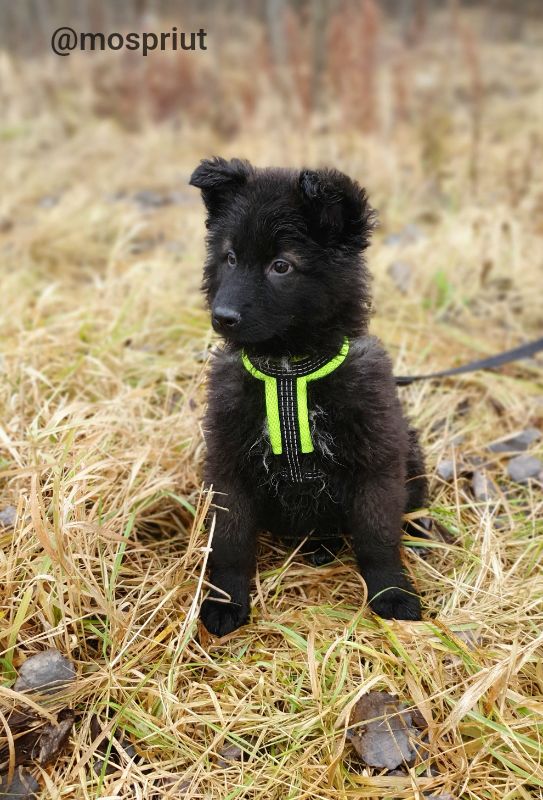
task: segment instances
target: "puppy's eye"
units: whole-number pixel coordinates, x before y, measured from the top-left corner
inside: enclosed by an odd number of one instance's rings
[[[287,261],[282,259],[278,259],[273,261],[269,269],[270,273],[282,275],[289,273],[293,270],[292,265]]]
[[[237,265],[237,260],[235,255],[233,251],[228,251],[227,256],[227,262],[229,266],[234,267]]]

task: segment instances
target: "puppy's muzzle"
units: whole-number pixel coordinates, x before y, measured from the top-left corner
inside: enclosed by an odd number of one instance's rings
[[[213,309],[212,316],[213,326],[219,330],[231,331],[239,327],[241,320],[241,314],[234,309],[222,306],[219,306]]]

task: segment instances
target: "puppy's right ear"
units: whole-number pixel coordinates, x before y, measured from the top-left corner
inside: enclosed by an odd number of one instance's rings
[[[189,184],[200,189],[202,193],[202,197],[208,212],[209,216],[216,214],[222,209],[229,198],[245,184],[253,169],[248,161],[237,159],[226,160],[219,157],[202,160],[198,167],[193,171]]]

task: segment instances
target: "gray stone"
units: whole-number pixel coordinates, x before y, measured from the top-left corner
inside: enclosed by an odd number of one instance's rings
[[[399,260],[391,263],[386,271],[395,285],[401,293],[406,294],[410,287],[412,275],[412,265],[408,262]]]
[[[76,675],[75,665],[56,649],[49,649],[28,658],[21,666],[19,670],[19,675],[13,687],[17,691],[46,691],[50,693],[57,691],[64,685],[74,680]]]
[[[496,441],[488,445],[488,449],[496,453],[521,452],[527,450],[531,444],[540,439],[542,433],[536,428],[530,427],[518,433],[501,440]]]
[[[424,797],[428,800],[454,800],[454,796],[449,793],[444,793],[446,794],[441,794],[437,795],[433,794],[429,795],[430,794],[424,794]]]
[[[172,199],[168,194],[150,189],[144,189],[134,194],[134,201],[143,209],[151,209],[163,207],[172,203]]]
[[[16,521],[16,507],[9,505],[4,508],[0,513],[0,527],[9,528],[14,528]]]
[[[60,197],[59,195],[46,195],[38,200],[37,204],[40,208],[49,209],[53,208],[59,203]]]
[[[543,480],[543,463],[537,458],[533,456],[521,455],[510,460],[507,467],[509,477],[514,481],[522,484],[526,483],[531,479]]]
[[[413,243],[417,241],[423,237],[423,233],[419,226],[410,222],[402,228],[399,232],[390,234],[384,238],[384,243],[391,246],[402,245]]]
[[[453,460],[443,459],[437,464],[436,471],[437,475],[444,481],[449,481],[454,478],[455,470],[455,465]]]
[[[496,486],[483,470],[476,470],[473,474],[471,483],[474,496],[477,502],[487,502],[497,497],[498,493]]]

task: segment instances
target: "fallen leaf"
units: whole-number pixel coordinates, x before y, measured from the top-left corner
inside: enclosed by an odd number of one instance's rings
[[[58,713],[56,723],[44,722],[37,717],[16,713],[10,715],[7,721],[14,740],[15,760],[15,765],[36,762],[43,766],[55,760],[66,745],[74,722],[75,716],[72,709],[66,708]],[[0,750],[0,770],[4,771],[9,768],[10,760],[9,748],[5,744]]]
[[[98,744],[95,751],[98,755],[93,760],[92,765],[95,772],[99,775],[103,770],[106,775],[115,772],[128,761],[134,759],[138,754],[133,744],[121,733],[113,737],[105,736]],[[101,734],[102,730],[101,724],[96,716],[93,716],[91,720],[91,734],[94,740]]]
[[[358,755],[367,765],[383,769],[393,770],[403,764],[410,764],[415,760],[417,753],[412,740],[416,738],[417,733],[412,723],[412,715],[404,703],[398,702],[398,697],[385,692],[372,691],[362,697],[355,706],[351,715],[350,725],[355,727],[348,730],[347,735]]]
[[[0,777],[0,796],[5,800],[31,800],[37,797],[37,793],[40,789],[39,784],[27,769],[19,768],[15,771],[12,781],[8,784],[6,775]]]
[[[16,681],[13,688],[17,691],[39,690],[51,693],[59,691],[66,684],[74,680],[76,675],[75,666],[65,656],[55,649],[49,649],[28,658],[19,669],[19,676]]]
[[[72,709],[66,708],[59,712],[57,716],[57,724],[47,723],[17,740],[16,745],[16,752],[20,749],[29,754],[26,760],[35,761],[43,766],[55,760],[66,745],[74,722],[75,716]]]

